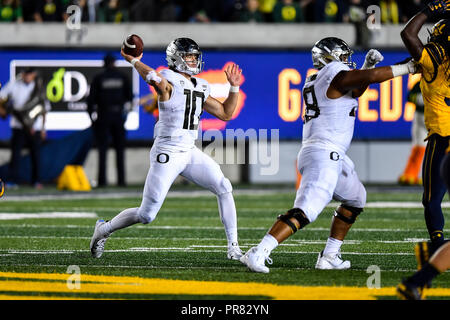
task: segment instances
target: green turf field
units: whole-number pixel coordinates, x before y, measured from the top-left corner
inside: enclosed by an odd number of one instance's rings
[[[90,258],[89,244],[95,222],[99,218],[110,219],[124,208],[139,206],[140,190],[115,190],[104,193],[97,190],[86,194],[59,193],[53,189],[47,188],[40,193],[33,190],[10,191],[0,201],[0,299],[65,298],[144,299],[396,299],[394,289],[401,279],[415,271],[414,243],[428,238],[420,202],[420,189],[390,190],[375,189],[368,192],[368,206],[350,231],[342,249],[343,258],[351,260],[352,269],[344,271],[323,271],[314,269],[318,252],[323,249],[328,236],[334,203],[327,207],[318,219],[280,245],[272,254],[273,264],[268,275],[249,272],[241,262],[226,260],[226,237],[218,214],[216,198],[196,189],[194,194],[188,192],[189,188],[179,191],[171,191],[155,221],[149,225],[136,225],[113,234],[107,243],[105,252],[101,259]],[[238,214],[239,242],[244,251],[257,244],[275,220],[276,216],[292,206],[295,192],[284,188],[277,192],[258,188],[259,192],[236,188],[235,197]],[[446,272],[435,279],[427,299],[450,299],[450,274]],[[61,213],[71,213],[74,217],[54,217]],[[367,289],[367,283],[375,285],[379,282],[380,288]],[[450,209],[444,208],[446,220],[450,218]],[[82,272],[79,277],[73,270]]]

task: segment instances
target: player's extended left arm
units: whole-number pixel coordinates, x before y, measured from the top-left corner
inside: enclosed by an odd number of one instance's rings
[[[231,120],[234,112],[237,106],[239,92],[230,92],[227,98],[223,103],[214,98],[210,96],[206,99],[204,106],[205,111],[221,120],[226,121]]]
[[[381,67],[365,70],[358,70],[342,71],[336,75],[332,82],[328,91],[331,91],[329,97],[333,98],[333,91],[336,90],[342,94],[344,94],[351,90],[361,90],[367,87],[369,84],[380,83],[393,78],[411,73],[415,73],[417,69],[415,64],[412,60],[404,64],[394,65]]]
[[[380,62],[383,61],[384,57],[383,56],[378,50],[374,49],[370,49],[367,54],[366,54],[364,63],[362,67],[361,66],[361,70],[372,69]],[[352,90],[352,94],[353,98],[357,98],[359,97],[365,92],[369,85],[365,86],[365,87]]]

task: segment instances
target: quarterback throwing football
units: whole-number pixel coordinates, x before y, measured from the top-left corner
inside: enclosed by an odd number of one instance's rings
[[[366,191],[355,172],[353,163],[346,153],[352,140],[356,111],[358,104],[356,98],[361,96],[370,84],[383,82],[394,77],[414,72],[414,63],[410,62],[398,65],[375,68],[373,67],[384,58],[379,52],[373,49],[368,52],[362,70],[354,70],[355,65],[351,61],[352,50],[343,40],[329,36],[317,42],[312,49],[312,58],[314,66],[319,72],[307,78],[303,90],[303,96],[306,106],[304,119],[302,147],[298,154],[297,165],[302,176],[301,185],[297,192],[293,208],[280,215],[258,246],[252,248],[240,259],[251,271],[268,273],[269,269],[264,262],[271,263],[270,254],[279,244],[298,230],[313,222],[332,199],[341,202],[333,217],[330,234],[324,250],[318,254],[316,269],[350,269],[350,261],[341,260],[340,248],[347,233],[359,214],[363,211],[366,200]]]
[[[115,231],[139,223],[147,224],[155,219],[172,184],[179,175],[209,190],[217,196],[220,217],[225,229],[228,244],[227,259],[238,260],[243,256],[238,244],[236,210],[230,181],[224,176],[218,164],[195,146],[200,115],[205,111],[224,121],[230,120],[237,105],[242,70],[234,64],[224,71],[231,87],[229,95],[223,103],[210,96],[210,87],[207,81],[193,76],[201,72],[203,67],[202,54],[196,42],[188,38],[177,38],[168,45],[166,52],[166,58],[169,68],[158,72],[141,61],[142,56],[134,57],[121,52],[125,60],[131,63],[143,79],[157,90],[158,97],[159,119],[155,127],[155,140],[150,152],[150,167],[146,178],[141,205],[136,208],[125,209],[109,221],[100,220],[96,222],[94,233],[89,246],[93,257],[100,258],[103,253],[106,240]]]

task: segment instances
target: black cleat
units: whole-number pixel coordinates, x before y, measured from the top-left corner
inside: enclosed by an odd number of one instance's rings
[[[403,300],[423,300],[423,288],[416,286],[404,279],[396,288],[396,292],[398,297]]]

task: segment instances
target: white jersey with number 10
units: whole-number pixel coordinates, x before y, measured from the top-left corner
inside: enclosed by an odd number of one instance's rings
[[[206,80],[194,77],[189,80],[181,74],[168,69],[164,69],[160,73],[173,87],[171,97],[166,101],[158,101],[159,113],[159,119],[155,126],[154,137],[168,137],[180,139],[193,144],[197,138],[198,134],[198,130],[199,118],[203,111],[203,105],[210,93],[210,86]]]

